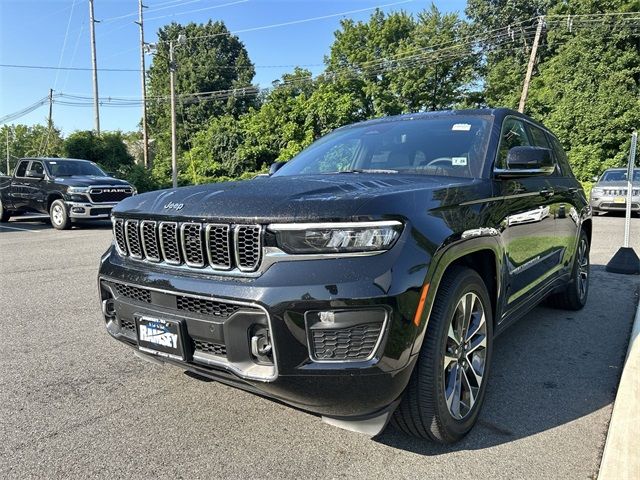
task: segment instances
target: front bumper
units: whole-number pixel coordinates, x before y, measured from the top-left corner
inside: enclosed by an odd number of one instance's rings
[[[590,203],[593,211],[626,211],[626,196],[623,202],[619,201],[619,199],[624,197],[604,196],[597,197],[591,197]],[[640,197],[633,195],[631,203],[631,210],[635,212],[640,212]]]
[[[102,203],[98,204],[87,202],[80,202],[68,201],[66,202],[70,218],[75,219],[84,219],[88,220],[99,219],[110,219],[111,211],[117,204],[117,202],[113,203]]]
[[[178,320],[184,323],[188,346],[184,361],[166,357],[161,360],[207,377],[276,399],[310,412],[336,418],[366,418],[386,409],[400,397],[409,380],[416,357],[411,355],[418,329],[413,320],[425,271],[416,269],[415,274],[396,279],[400,248],[372,257],[344,258],[276,263],[258,278],[234,278],[172,270],[121,257],[113,247],[103,256],[100,272],[101,299],[110,301],[110,316],[105,312],[106,328],[110,335],[138,350],[135,319],[141,316]],[[378,318],[372,312],[385,312],[377,340],[358,338],[373,348],[373,353],[365,358],[346,361],[315,361],[309,333],[309,311],[346,311]],[[272,358],[256,359],[251,352],[251,328],[266,327],[272,346]],[[125,296],[113,288],[116,283],[150,293],[131,291]],[[219,303],[203,307],[184,307],[190,300]]]

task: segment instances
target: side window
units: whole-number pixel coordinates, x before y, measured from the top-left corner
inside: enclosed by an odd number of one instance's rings
[[[508,118],[504,121],[503,125],[498,156],[496,163],[496,168],[505,169],[507,154],[510,149],[517,146],[530,146],[531,144],[525,127],[523,122],[514,118]]]
[[[532,141],[534,146],[539,147],[547,148],[551,148],[544,131],[532,125],[528,125],[529,131],[530,132]]]
[[[556,159],[561,170],[563,176],[573,176],[573,175],[567,156],[560,143],[555,137],[549,136]]]
[[[16,176],[19,177],[25,177],[26,175],[27,167],[29,163],[29,161],[22,161],[19,165],[16,171]]]
[[[42,163],[33,161],[31,164],[30,170],[40,174],[44,174],[44,168]]]

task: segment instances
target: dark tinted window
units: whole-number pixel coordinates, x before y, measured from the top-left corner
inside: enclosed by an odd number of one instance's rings
[[[44,168],[42,163],[33,161],[31,164],[30,169],[32,171],[36,173],[43,174],[44,172]]]
[[[569,164],[567,156],[560,143],[554,136],[548,136],[551,140],[553,150],[557,161],[564,176],[573,176],[572,171]]]
[[[54,177],[86,176],[96,176],[103,177],[107,175],[97,166],[93,162],[78,160],[47,160],[46,162],[49,170]]]
[[[402,173],[464,177],[479,177],[485,162],[487,143],[492,121],[491,117],[476,115],[442,115],[429,118],[410,118],[359,125],[335,131],[314,143],[291,160],[278,171],[275,176],[333,173],[357,171],[389,171]]]
[[[627,181],[627,170],[607,170],[603,175],[599,181],[606,182],[616,182]],[[634,169],[632,182],[640,182],[640,169]]]
[[[496,168],[505,169],[507,154],[510,149],[517,146],[530,146],[532,145],[527,133],[524,122],[514,118],[508,118],[504,121],[503,125],[498,156],[496,163]]]
[[[29,163],[29,161],[22,161],[19,165],[16,171],[16,176],[19,177],[25,177],[26,175],[27,167]]]

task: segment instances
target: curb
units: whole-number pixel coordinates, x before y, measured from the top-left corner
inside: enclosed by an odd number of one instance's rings
[[[627,352],[610,422],[600,468],[598,475],[598,480],[635,480],[640,479],[640,437],[638,433],[640,429],[640,304],[639,302],[631,334]]]

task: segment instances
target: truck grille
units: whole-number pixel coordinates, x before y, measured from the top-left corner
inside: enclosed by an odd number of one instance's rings
[[[132,189],[129,187],[103,187],[99,188],[91,188],[89,191],[89,195],[93,203],[109,203],[118,202],[132,195]]]
[[[151,220],[139,220],[114,218],[113,223],[114,238],[118,251],[122,254],[140,260],[173,265],[185,265],[197,269],[211,268],[215,270],[231,270],[235,268],[243,272],[253,272],[259,268],[262,259],[263,239],[261,225],[236,225],[190,222],[158,222]]]
[[[625,188],[620,188],[618,189],[604,189],[604,195],[607,196],[626,196],[629,189]],[[632,192],[632,196],[636,196],[640,195],[640,189],[633,189]]]

